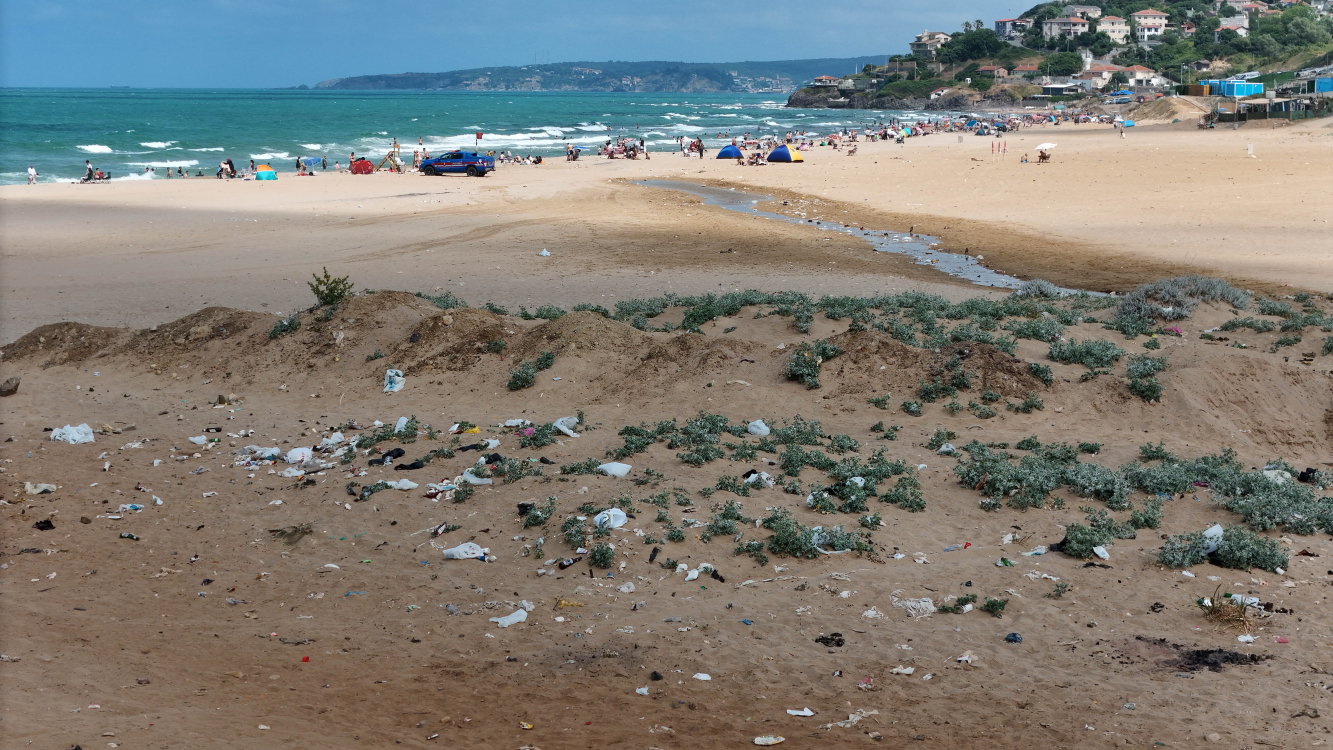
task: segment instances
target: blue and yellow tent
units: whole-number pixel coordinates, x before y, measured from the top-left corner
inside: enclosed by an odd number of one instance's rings
[[[803,162],[803,158],[798,150],[790,148],[786,145],[780,145],[771,152],[767,157],[767,161],[772,162],[779,162],[796,163]]]
[[[718,153],[717,158],[720,159],[730,159],[743,158],[744,155],[740,149],[735,145],[729,144],[721,149]]]

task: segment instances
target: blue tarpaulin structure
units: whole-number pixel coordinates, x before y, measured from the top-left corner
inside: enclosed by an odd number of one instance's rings
[[[730,144],[725,146],[718,152],[717,157],[719,159],[730,159],[743,158],[744,154],[737,146]]]
[[[803,158],[798,150],[792,149],[785,145],[780,145],[771,152],[766,159],[770,162],[777,162],[796,163],[803,162]]]

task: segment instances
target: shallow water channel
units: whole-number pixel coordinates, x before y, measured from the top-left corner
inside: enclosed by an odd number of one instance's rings
[[[687,182],[670,180],[643,180],[635,183],[651,187],[680,191],[704,199],[705,204],[718,206],[725,209],[828,231],[835,231],[863,238],[876,252],[889,252],[912,257],[918,265],[929,266],[941,272],[980,286],[1017,288],[1023,280],[987,268],[972,256],[935,250],[931,246],[938,243],[938,238],[926,235],[844,226],[840,223],[813,219],[798,219],[775,213],[758,210],[755,205],[772,199],[771,197],[728,188],[710,187]],[[1076,291],[1062,288],[1062,292]]]

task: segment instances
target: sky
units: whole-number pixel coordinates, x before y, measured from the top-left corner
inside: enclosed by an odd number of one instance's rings
[[[312,85],[326,79],[378,73],[426,72],[539,62],[638,60],[705,62],[797,59],[907,53],[907,43],[923,29],[957,31],[965,20],[1009,18],[1035,4],[1035,0],[935,0],[929,3],[871,0],[812,3],[807,0],[769,0],[753,3],[754,12],[740,11],[748,4],[677,0],[652,4],[619,0],[492,0],[476,4],[430,0],[150,0],[0,0],[0,85],[7,87],[274,87]]]

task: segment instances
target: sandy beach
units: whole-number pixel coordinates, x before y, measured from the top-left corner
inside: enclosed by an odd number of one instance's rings
[[[1023,129],[1007,141],[946,135],[861,145],[855,157],[820,148],[804,164],[751,167],[660,153],[645,161],[582,160],[502,169],[485,178],[326,174],[261,183],[210,179],[0,188],[0,269],[7,285],[0,320],[0,379],[22,377],[17,392],[0,400],[4,486],[0,747],[629,748],[743,747],[772,735],[789,747],[1318,747],[1328,731],[1330,538],[1277,511],[1253,525],[1288,554],[1282,571],[1204,561],[1174,570],[1157,558],[1168,537],[1243,520],[1220,479],[1194,463],[1183,486],[1162,481],[1176,461],[1212,455],[1251,479],[1278,457],[1297,471],[1333,471],[1330,305],[1333,127],[1317,119],[1283,128],[1199,131],[1183,122],[1115,131],[1092,125]],[[1190,314],[1132,338],[1110,329],[1118,300],[1015,298],[869,247],[854,235],[725,211],[684,193],[634,184],[653,177],[752,191],[772,197],[760,208],[812,221],[927,235],[1006,274],[1116,293],[1184,272],[1223,278],[1255,295],[1186,300]],[[1009,463],[964,482],[962,468],[988,446],[1027,463],[1094,465],[1124,482],[1130,508],[1104,485],[992,488]],[[1070,529],[1107,510],[1121,527],[1101,558],[1054,551]],[[862,545],[791,554],[773,540],[784,517],[822,533],[841,526]],[[635,303],[616,321],[616,302],[750,290],[804,292],[721,307]],[[1260,599],[1242,626],[1207,619],[1196,602],[1224,591]],[[316,306],[307,282],[322,269],[352,279],[354,294],[336,306]],[[501,467],[469,496],[425,497],[428,483],[457,484],[482,465]],[[1054,358],[1064,344],[1100,340],[1121,352],[1103,363]],[[311,463],[260,463],[245,446],[288,451],[325,446]],[[1143,396],[1142,356],[1162,358],[1157,397]],[[1328,491],[1275,475],[1293,493],[1307,492],[1322,524]],[[53,442],[50,429],[88,423],[94,443]],[[1049,166],[1017,162],[1042,141],[1058,143]],[[848,476],[882,471],[876,494],[861,498]],[[493,560],[445,559],[443,551],[471,541]],[[615,458],[633,466],[625,479],[583,471]],[[594,533],[596,513],[617,506],[626,525]],[[550,431],[555,419],[577,415],[576,437]],[[743,484],[749,472],[764,472],[788,488]],[[406,375],[401,392],[383,392],[389,367]],[[971,594],[978,598],[965,615],[940,610]],[[613,545],[606,567],[591,565],[596,544]],[[275,322],[295,314],[300,328],[276,336]],[[756,419],[774,430],[768,442],[745,427]],[[1160,523],[1123,526],[1158,507]],[[383,432],[404,416],[418,429]],[[346,439],[379,434],[348,453]]]

